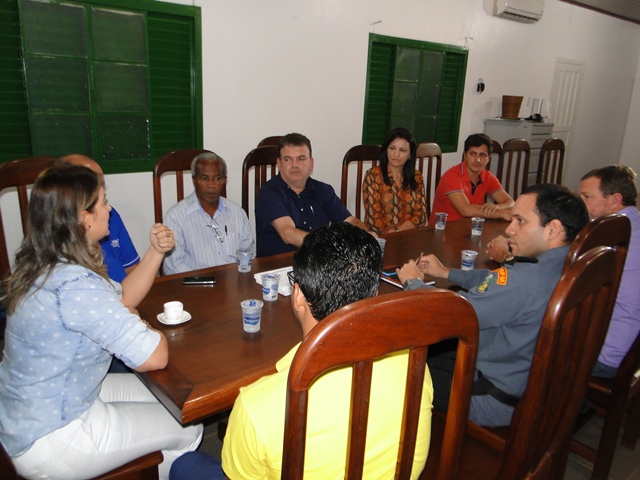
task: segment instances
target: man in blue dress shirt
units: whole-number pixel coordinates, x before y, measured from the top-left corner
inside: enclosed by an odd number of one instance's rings
[[[293,251],[302,244],[303,239],[310,231],[319,226],[345,221],[365,230],[365,224],[350,213],[341,202],[331,185],[310,178],[314,165],[310,140],[304,135],[297,133],[290,133],[282,138],[278,147],[279,155],[277,161],[279,174],[264,185],[258,195],[256,211],[257,256],[268,256]]]

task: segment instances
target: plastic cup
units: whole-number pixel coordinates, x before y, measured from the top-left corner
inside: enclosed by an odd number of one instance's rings
[[[435,229],[438,230],[444,230],[446,226],[446,224],[448,213],[438,212],[436,214],[436,218]]]
[[[255,333],[260,331],[260,327],[261,313],[263,305],[262,301],[254,299],[245,300],[240,303],[242,309],[243,325],[244,332]]]
[[[183,306],[182,302],[176,301],[172,301],[164,304],[164,318],[167,323],[178,322],[182,318],[183,310]]]
[[[236,251],[236,255],[238,267],[238,271],[242,273],[251,272],[251,265],[253,257],[253,251],[250,249],[239,249]]]
[[[268,273],[261,276],[262,283],[263,301],[276,301],[278,298],[278,292],[280,276],[279,274]]]
[[[462,250],[461,255],[461,270],[470,270],[474,269],[475,263],[478,253],[477,251],[469,250]]]
[[[384,255],[384,253],[386,242],[387,240],[383,238],[377,238],[377,240],[382,252],[382,255]]]
[[[481,217],[472,217],[471,221],[472,223],[471,235],[476,236],[478,236],[482,235],[485,219]]]

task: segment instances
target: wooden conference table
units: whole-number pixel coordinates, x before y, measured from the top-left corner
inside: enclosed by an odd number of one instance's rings
[[[137,374],[177,420],[184,424],[196,422],[232,407],[240,387],[245,386],[264,376],[275,372],[275,363],[302,339],[301,329],[293,314],[289,297],[280,296],[276,302],[264,302],[260,333],[248,334],[243,331],[240,301],[252,298],[262,299],[261,288],[254,278],[254,273],[291,266],[293,253],[254,259],[251,273],[239,273],[235,264],[158,278],[139,308],[141,316],[166,334],[169,344],[169,365],[162,370]],[[487,242],[504,231],[508,222],[487,220],[481,237],[471,237],[470,219],[448,223],[444,232],[428,227],[385,235],[387,240],[384,257],[385,268],[401,264],[423,252],[436,254],[445,266],[460,267],[462,249],[478,250],[477,268],[496,268],[497,264],[489,259],[485,251]],[[178,299],[192,316],[191,321],[175,326],[166,326],[157,321],[157,315],[162,312],[164,302]],[[183,286],[180,278],[195,274],[216,275],[216,286]],[[380,294],[394,293],[400,290],[381,282]],[[446,288],[450,286],[446,280],[437,280],[436,286]]]

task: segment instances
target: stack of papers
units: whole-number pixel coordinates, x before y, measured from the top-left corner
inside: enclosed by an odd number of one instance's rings
[[[262,274],[280,274],[278,293],[284,296],[290,296],[292,292],[292,288],[289,282],[288,278],[287,273],[293,270],[292,266],[288,266],[283,268],[260,272],[253,275],[257,283],[261,285],[262,283]]]

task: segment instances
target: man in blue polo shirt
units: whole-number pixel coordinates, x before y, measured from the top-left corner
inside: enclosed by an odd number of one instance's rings
[[[330,185],[310,178],[314,164],[310,140],[304,135],[297,133],[290,133],[282,138],[278,147],[279,155],[277,162],[279,174],[264,185],[258,194],[256,215],[257,256],[268,256],[293,251],[302,244],[303,239],[310,231],[319,226],[345,221],[367,231],[364,223],[350,214],[338,197]]]

